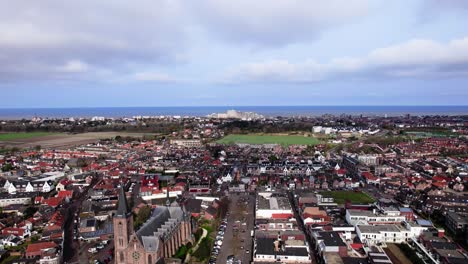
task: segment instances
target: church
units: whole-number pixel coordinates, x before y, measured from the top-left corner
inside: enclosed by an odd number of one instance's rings
[[[166,258],[170,258],[175,254],[179,247],[191,241],[191,236],[192,232],[191,227],[190,214],[186,214],[180,206],[170,206],[169,202],[164,206],[159,206],[153,210],[152,214],[139,230],[135,232],[133,225],[133,218],[132,213],[128,205],[124,190],[121,188],[119,192],[119,197],[117,211],[113,219],[114,231],[115,257],[115,263],[120,264],[151,264],[158,263]]]

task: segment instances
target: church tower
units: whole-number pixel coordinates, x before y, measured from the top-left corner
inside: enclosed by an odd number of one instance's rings
[[[133,232],[133,218],[131,210],[129,209],[124,189],[121,187],[119,191],[118,204],[117,210],[116,214],[113,219],[114,238],[115,248],[115,263],[122,264],[129,263],[131,256],[127,256],[127,250],[129,242],[130,237]]]

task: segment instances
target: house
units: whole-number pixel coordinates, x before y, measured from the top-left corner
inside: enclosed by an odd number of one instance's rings
[[[347,245],[343,240],[338,232],[332,231],[323,231],[319,232],[312,232],[312,236],[315,243],[318,254],[322,257],[327,253],[338,253],[342,257],[347,256]]]
[[[11,182],[7,180],[5,183],[3,188],[9,193],[12,194],[28,192],[40,192],[47,193],[53,190],[53,185],[51,181],[13,181]]]
[[[6,246],[10,247],[14,247],[19,245],[23,243],[23,239],[20,238],[20,237],[13,235],[2,235],[0,238],[0,244],[5,247]]]
[[[20,205],[24,205],[31,204],[32,198],[34,195],[34,193],[22,193],[14,194],[0,193],[0,207],[5,207],[11,205],[15,205],[19,204]]]
[[[73,195],[73,190],[62,190],[58,191],[57,197],[59,198],[63,198],[72,199]]]
[[[232,182],[233,178],[229,172],[227,175],[221,177],[221,181],[224,182]]]
[[[293,263],[311,263],[311,255],[310,257],[308,246],[305,245],[304,241],[298,240],[283,240],[280,238],[275,239],[275,238],[262,237],[255,239],[255,243],[254,262],[270,262]]]
[[[331,220],[330,218],[325,211],[321,210],[317,207],[306,207],[303,212],[303,217],[305,226],[306,225],[325,225],[329,224]]]
[[[371,224],[374,225],[385,224],[400,223],[405,221],[406,217],[399,214],[399,210],[397,213],[389,212],[381,212],[374,209],[373,211],[365,211],[361,210],[347,209],[346,212],[346,220],[349,224],[354,225],[367,225]]]
[[[216,218],[218,212],[216,208],[212,206],[209,206],[205,211],[204,218],[208,220],[212,220]]]
[[[468,217],[464,217],[454,212],[448,212],[446,216],[445,221],[446,225],[452,233],[456,234],[458,233],[462,233],[466,232],[468,225]]]
[[[202,200],[196,199],[188,199],[185,203],[184,207],[186,211],[191,213],[192,217],[199,217],[201,213],[201,210]]]
[[[41,257],[49,250],[57,248],[58,246],[56,243],[52,242],[41,242],[37,243],[29,244],[26,250],[26,257],[29,258]]]
[[[413,210],[411,208],[403,207],[398,209],[400,210],[400,215],[405,216],[406,220],[406,221],[411,222],[415,220],[415,218]]]
[[[409,238],[406,233],[401,232],[402,230],[395,225],[379,225],[375,226],[367,225],[358,225],[356,228],[356,232],[360,240],[364,243],[371,245],[375,245],[379,243],[385,242],[400,243],[405,241],[405,239]]]
[[[2,234],[5,235],[14,235],[23,239],[30,236],[31,234],[30,230],[26,228],[11,227],[7,227],[2,230]]]

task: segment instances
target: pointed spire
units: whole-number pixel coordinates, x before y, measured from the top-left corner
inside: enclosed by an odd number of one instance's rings
[[[166,193],[167,191],[167,195],[166,206],[169,207],[170,206],[170,202],[169,191],[169,186],[167,186],[167,190]]]
[[[123,186],[122,186],[119,191],[118,205],[117,212],[116,216],[125,217],[128,215],[129,215],[130,211],[128,207],[127,199],[125,193]]]

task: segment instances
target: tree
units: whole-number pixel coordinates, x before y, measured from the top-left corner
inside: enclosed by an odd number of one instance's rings
[[[13,169],[13,165],[10,163],[8,163],[2,166],[2,171],[5,172],[11,171]]]
[[[270,162],[273,162],[278,160],[278,158],[274,155],[270,155],[268,158]]]
[[[38,208],[31,206],[30,206],[26,208],[23,214],[24,219],[27,219],[33,216],[38,210]]]
[[[145,206],[143,206],[135,216],[134,221],[134,228],[137,229],[144,223],[145,223],[148,218],[150,217],[151,213],[151,207],[147,205]]]

